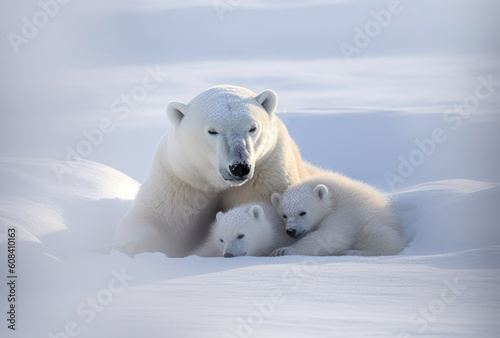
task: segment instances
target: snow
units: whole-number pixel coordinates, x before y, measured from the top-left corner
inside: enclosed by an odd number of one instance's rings
[[[17,321],[15,334],[2,322],[1,337],[125,337],[408,337],[412,336],[473,337],[498,337],[500,308],[500,151],[499,86],[481,90],[477,108],[470,114],[449,113],[456,104],[470,105],[479,85],[491,77],[495,83],[500,82],[498,37],[498,1],[401,1],[404,9],[348,63],[338,47],[342,41],[352,43],[356,28],[371,20],[370,12],[387,8],[388,1],[222,1],[233,8],[224,13],[222,22],[210,1],[141,1],[69,2],[15,54],[8,39],[2,39],[0,109],[0,204],[1,300],[1,311],[8,311],[6,276],[7,228],[17,228]],[[369,183],[390,194],[396,211],[403,220],[409,243],[401,254],[389,257],[241,257],[232,259],[189,257],[175,260],[158,253],[141,254],[133,258],[110,249],[113,231],[128,208],[149,166],[156,145],[168,125],[164,109],[170,100],[188,101],[206,88],[219,84],[236,84],[258,92],[270,88],[279,94],[278,112],[307,161]],[[35,2],[0,4],[1,33],[21,33],[23,15],[30,20],[41,7]],[[137,98],[143,79],[156,70],[158,77],[144,97]],[[415,157],[423,143],[427,153],[419,159]],[[410,168],[401,163],[412,159],[421,161]],[[70,153],[77,151],[83,160],[75,160]],[[126,104],[122,95],[137,97]],[[92,140],[89,151],[81,145]]]

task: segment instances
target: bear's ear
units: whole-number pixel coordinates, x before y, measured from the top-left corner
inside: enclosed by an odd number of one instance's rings
[[[279,205],[281,201],[281,197],[283,197],[278,193],[273,193],[271,197],[271,204],[272,204],[274,208],[278,208]]]
[[[216,219],[217,221],[221,221],[221,220],[224,215],[224,213],[222,212],[218,212],[216,215]]]
[[[250,215],[251,216],[256,219],[262,219],[264,212],[261,206],[257,205],[253,205],[250,209],[249,211]]]
[[[328,189],[325,185],[321,184],[319,184],[314,188],[313,193],[319,200],[323,200],[327,195],[328,193]]]
[[[269,115],[270,115],[274,113],[278,103],[278,97],[276,93],[272,90],[269,90],[269,89],[262,92],[255,97],[255,99],[266,111]]]
[[[168,104],[166,111],[168,117],[172,124],[176,127],[178,126],[185,115],[187,110],[187,106],[183,103],[177,101],[173,101]]]

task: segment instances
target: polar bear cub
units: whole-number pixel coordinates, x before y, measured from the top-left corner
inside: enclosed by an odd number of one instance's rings
[[[273,256],[292,255],[361,255],[365,256],[380,255],[391,255],[396,254],[404,248],[406,244],[402,225],[398,217],[391,211],[388,199],[374,188],[336,173],[328,172],[322,172],[300,183],[293,185],[282,195],[276,193],[271,196],[271,201],[277,212],[285,221],[285,232],[291,237],[299,239],[294,244],[276,249],[272,254]]]
[[[270,204],[262,202],[251,202],[231,209],[225,213],[218,212],[207,239],[193,254],[204,257],[225,257],[248,256],[268,256],[277,248],[290,245],[296,241],[283,231],[284,224],[280,216],[277,215],[274,209]]]

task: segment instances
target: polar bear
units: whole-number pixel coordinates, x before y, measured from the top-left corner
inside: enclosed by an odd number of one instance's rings
[[[270,204],[263,202],[252,202],[233,208],[225,213],[218,212],[207,239],[193,254],[204,257],[225,257],[248,256],[268,256],[276,249],[283,246],[291,245],[295,240],[283,231],[284,225],[283,221]]]
[[[325,171],[311,177],[303,182],[293,185],[282,195],[275,193],[271,196],[271,201],[276,210],[283,218],[286,224],[284,230],[289,236],[300,239],[295,243],[289,246],[277,249],[272,254],[273,256],[292,255],[361,255],[365,256],[380,255],[391,255],[399,253],[406,245],[402,224],[397,216],[392,212],[387,198],[375,189],[361,182],[353,180],[339,174]]]
[[[258,95],[247,89],[235,86],[223,85],[208,89],[191,100],[187,105],[180,102],[170,102],[167,107],[167,115],[171,123],[158,145],[148,174],[141,186],[131,208],[119,225],[115,237],[115,247],[131,255],[142,252],[160,251],[171,257],[185,257],[208,235],[209,226],[218,211],[225,211],[237,205],[253,201],[266,201],[273,192],[283,192],[289,186],[314,173],[317,169],[302,160],[298,149],[281,120],[275,114],[278,98],[273,90],[265,90]]]

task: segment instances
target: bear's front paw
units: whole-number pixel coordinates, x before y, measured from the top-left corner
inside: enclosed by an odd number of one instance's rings
[[[294,255],[298,255],[299,253],[294,249],[290,247],[281,247],[283,248],[279,248],[273,251],[270,256],[275,257],[279,256]]]

